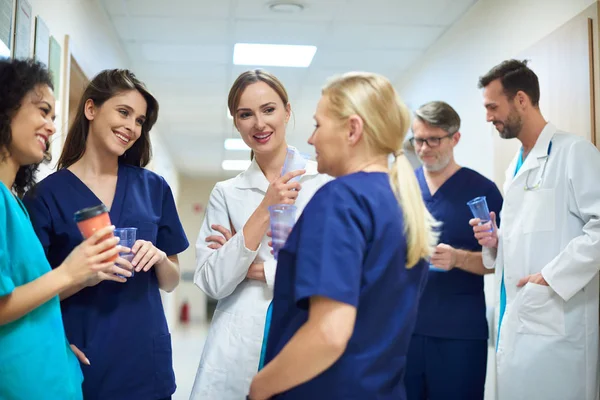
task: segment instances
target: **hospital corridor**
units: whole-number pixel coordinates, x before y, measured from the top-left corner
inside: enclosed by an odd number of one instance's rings
[[[600,0],[0,0],[0,400],[600,400],[600,13]]]

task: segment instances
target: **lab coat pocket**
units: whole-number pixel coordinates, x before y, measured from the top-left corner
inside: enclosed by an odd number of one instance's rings
[[[548,286],[531,283],[527,283],[523,289],[520,306],[518,309],[518,325],[517,332],[525,334],[541,335],[552,336],[565,336],[565,328],[564,302],[554,290]]]
[[[524,233],[529,233],[550,231],[554,231],[555,227],[555,189],[542,189],[526,191],[523,200],[523,215],[528,217],[521,219]]]
[[[175,379],[174,375],[172,359],[172,355],[171,334],[165,334],[154,337],[153,341],[154,359],[154,376],[153,378],[156,397],[167,397],[172,394],[175,388],[171,386]]]

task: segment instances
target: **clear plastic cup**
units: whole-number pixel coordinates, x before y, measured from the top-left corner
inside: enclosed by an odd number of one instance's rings
[[[301,153],[293,149],[288,147],[281,175],[282,176],[289,172],[305,169],[307,162],[311,157],[307,154]],[[288,182],[299,181],[301,176],[297,176]]]
[[[485,196],[481,196],[471,200],[467,203],[474,217],[480,219],[479,225],[483,225],[491,221],[489,209],[487,203]],[[493,230],[493,226],[490,230],[491,231]]]
[[[279,250],[283,247],[295,223],[295,220],[297,208],[293,205],[288,205],[280,204],[269,207],[270,219],[270,224],[272,236],[273,252],[275,259],[277,259]]]
[[[433,264],[429,263],[429,267],[430,271],[439,272],[448,272],[448,270],[443,269],[435,267]]]
[[[132,248],[136,241],[137,232],[137,228],[131,227],[125,228],[116,228],[114,231],[114,235],[120,238],[119,245],[126,247],[130,249]],[[119,256],[131,262],[134,257],[134,255],[131,251],[127,253],[120,253]],[[116,275],[121,277],[126,278],[128,277],[118,274]],[[135,276],[134,275],[134,271],[132,269],[132,273],[131,277]]]

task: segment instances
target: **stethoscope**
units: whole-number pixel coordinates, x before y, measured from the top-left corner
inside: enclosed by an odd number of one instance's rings
[[[552,141],[550,141],[547,152],[547,154],[544,158],[544,162],[540,176],[538,180],[533,186],[529,185],[529,181],[530,175],[533,170],[529,170],[527,175],[525,184],[524,189],[526,191],[533,191],[539,189],[542,183],[545,171],[548,161],[552,146]],[[522,153],[523,149],[521,147],[521,159],[522,157]]]

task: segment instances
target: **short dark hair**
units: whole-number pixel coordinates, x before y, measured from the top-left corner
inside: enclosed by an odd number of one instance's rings
[[[92,99],[96,107],[100,107],[108,100],[122,93],[132,90],[137,90],[144,98],[147,104],[146,119],[142,125],[142,132],[140,137],[126,153],[118,158],[122,163],[141,167],[145,167],[151,159],[151,144],[149,132],[158,119],[159,104],[153,95],[149,92],[144,83],[137,79],[134,73],[125,69],[103,70],[90,82],[81,98],[71,127],[67,135],[62,153],[57,164],[57,170],[67,168],[80,159],[85,152],[90,122],[85,115],[85,104],[88,99]]]
[[[528,60],[518,61],[520,60],[511,59],[502,62],[494,67],[486,74],[479,78],[478,86],[480,89],[486,87],[493,81],[500,79],[504,92],[509,99],[513,99],[518,91],[522,91],[528,95],[533,105],[538,107],[540,95],[539,81],[537,75],[527,66]]]
[[[22,104],[27,94],[40,85],[46,85],[53,90],[52,76],[44,65],[31,59],[23,60],[0,59],[0,162],[4,161],[8,154],[8,148],[12,142],[11,123]],[[32,187],[35,181],[35,174],[40,164],[34,164],[19,167],[12,189],[20,198],[27,190]],[[49,152],[47,151],[47,159],[49,159]]]

